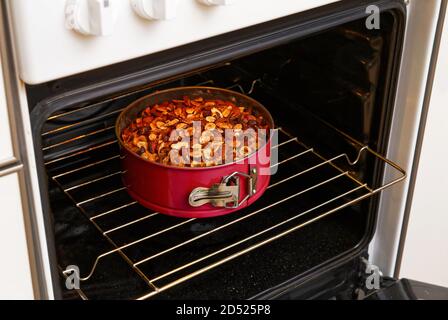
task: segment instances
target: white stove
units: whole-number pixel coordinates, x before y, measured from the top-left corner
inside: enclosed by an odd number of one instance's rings
[[[13,276],[3,276],[0,291],[0,298],[54,298],[52,283],[59,280],[51,276],[41,198],[38,181],[26,86],[41,84],[159,52],[312,9],[319,9],[339,1],[329,0],[78,0],[7,0],[0,5],[1,66],[5,85],[0,86],[0,115],[9,115],[0,117],[0,131],[4,138],[0,143],[0,200],[9,213],[0,217],[0,251],[9,253],[8,263],[0,264],[0,274]],[[429,127],[438,119],[448,119],[444,105],[443,83],[447,83],[447,76],[438,70],[431,108],[429,104],[438,46],[447,0],[408,0],[407,4],[406,31],[396,99],[395,114],[387,156],[403,166],[411,176],[405,183],[391,190],[382,200],[376,235],[370,246],[371,260],[377,264],[385,275],[405,276],[409,274],[418,279],[448,285],[445,272],[448,262],[446,258],[429,266],[415,267],[418,256],[424,250],[419,245],[421,237],[425,237],[425,247],[433,245],[433,249],[426,252],[426,259],[437,259],[441,243],[446,243],[446,217],[439,214],[446,205],[442,198],[433,197],[419,186],[413,194],[417,167],[420,147],[418,143],[423,141],[422,125]],[[443,124],[436,122],[438,130],[431,130],[433,136],[425,136],[427,153],[440,152],[436,147],[445,142]],[[446,170],[433,175],[443,179],[423,179],[423,186],[446,190]],[[438,65],[443,66],[448,59],[447,47],[443,45]],[[430,173],[431,162],[426,155],[424,169]],[[411,241],[404,247],[408,220],[410,224],[407,236]],[[435,229],[433,243],[426,235]],[[434,113],[427,118],[433,121],[425,123],[428,110]],[[433,212],[424,212],[428,202]],[[445,22],[444,40],[448,37]],[[441,159],[447,158],[445,154],[438,154]],[[412,207],[413,200],[418,206]],[[421,278],[429,274],[430,278]]]

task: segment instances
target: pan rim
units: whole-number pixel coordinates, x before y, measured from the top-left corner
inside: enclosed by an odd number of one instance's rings
[[[189,90],[197,89],[219,91],[231,94],[250,101],[256,105],[268,116],[269,130],[275,130],[274,121],[271,114],[263,104],[249,96],[235,91],[223,88],[207,86],[181,86],[153,92],[138,99],[132,102],[122,110],[115,123],[115,134],[120,147],[124,149],[133,156],[145,162],[165,168],[177,170],[198,171],[211,170],[235,165],[244,164],[248,159],[257,154],[268,146],[273,147],[269,145],[273,137],[272,133],[264,145],[242,159],[235,161],[218,165],[206,167],[183,167],[172,165],[167,165],[146,159],[141,157],[127,147],[121,138],[121,134],[119,124],[124,116],[136,105],[143,100],[147,99],[150,97],[161,94],[174,91]]]

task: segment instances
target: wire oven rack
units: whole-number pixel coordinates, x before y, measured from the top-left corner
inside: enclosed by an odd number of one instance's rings
[[[367,146],[359,145],[357,155],[351,159],[345,152],[326,159],[313,148],[306,145],[282,127],[278,127],[279,143],[275,148],[279,150],[278,173],[271,178],[271,183],[262,199],[240,212],[227,216],[212,228],[197,231],[193,236],[182,231],[198,219],[174,219],[146,209],[130,198],[120,180],[119,155],[115,151],[116,139],[107,140],[47,161],[46,165],[67,161],[86,154],[105,155],[70,169],[49,174],[50,178],[110,244],[114,248],[98,255],[87,272],[81,270],[80,281],[87,282],[93,277],[98,266],[108,256],[117,254],[148,284],[147,292],[135,299],[146,299],[248,253],[314,222],[374,195],[404,179],[406,175],[405,171]],[[395,172],[394,177],[374,189],[340,164],[344,162],[349,167],[355,167],[362,157],[368,155],[374,157]],[[193,245],[204,244],[234,228],[243,224],[248,226],[240,237],[222,245],[214,245],[209,249],[195,250],[194,256],[178,261],[172,258],[188,250]],[[113,130],[112,125],[86,134],[46,146],[43,151]],[[140,234],[125,231],[146,223],[156,218],[162,227]],[[137,217],[118,223],[116,217],[131,210],[141,212]],[[244,90],[240,84],[234,84],[228,87],[250,95],[260,79],[253,81],[249,90]],[[321,190],[319,201],[305,205],[308,195]],[[44,132],[43,136],[72,128],[74,123]],[[294,212],[283,210],[284,206],[301,208]],[[75,270],[65,269],[62,273],[67,276]],[[313,183],[303,184],[304,176]],[[120,109],[109,114],[118,115]],[[111,199],[125,199],[118,202]],[[323,200],[322,194],[328,194]]]

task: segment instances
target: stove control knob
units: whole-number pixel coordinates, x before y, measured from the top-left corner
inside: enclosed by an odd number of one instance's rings
[[[169,20],[175,18],[177,9],[178,0],[131,0],[131,5],[134,11],[141,17],[150,20]]]
[[[232,4],[235,1],[233,0],[197,0],[201,3],[205,5],[212,6],[224,6]]]
[[[66,1],[65,14],[66,27],[79,33],[86,35],[104,36],[112,34],[114,29],[118,14],[118,10],[117,6],[120,0],[70,0]]]

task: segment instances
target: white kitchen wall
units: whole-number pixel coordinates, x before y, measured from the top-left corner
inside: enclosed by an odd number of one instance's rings
[[[399,276],[436,284],[448,287],[448,155],[448,17],[446,17],[433,88],[416,181],[415,190],[411,208],[409,221],[402,259],[401,270]]]

